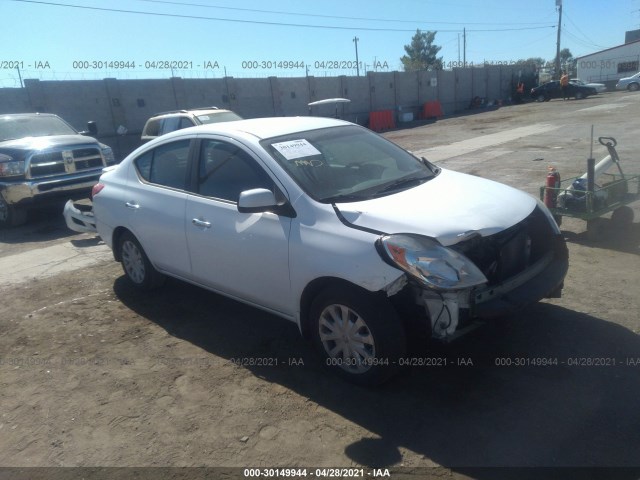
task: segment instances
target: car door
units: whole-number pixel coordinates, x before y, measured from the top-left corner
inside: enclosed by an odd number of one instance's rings
[[[188,176],[191,139],[182,139],[163,144],[142,154],[132,162],[132,171],[126,195],[126,209],[128,213],[128,227],[140,242],[150,260],[158,269],[186,278],[191,270],[185,235],[185,224],[186,188]]]
[[[186,234],[191,260],[193,279],[199,283],[224,293],[284,314],[291,314],[289,269],[288,264],[288,242],[292,218],[271,213],[240,213],[236,207],[240,192],[255,188],[267,188],[281,195],[282,191],[253,155],[239,143],[227,139],[203,138],[200,145],[196,171],[194,172],[193,193],[187,196],[186,215]]]

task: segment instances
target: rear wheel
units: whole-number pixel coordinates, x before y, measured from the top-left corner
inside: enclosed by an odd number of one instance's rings
[[[315,346],[324,358],[325,365],[336,373],[352,382],[364,385],[377,385],[391,378],[397,371],[400,359],[406,350],[406,339],[403,325],[386,297],[380,296],[363,291],[355,287],[333,286],[324,290],[316,297],[311,306],[310,313],[311,327]]]
[[[585,97],[583,92],[579,91],[578,90],[575,94],[575,98],[576,100],[583,99]]]
[[[125,274],[131,283],[137,288],[144,290],[150,290],[161,286],[165,280],[165,276],[161,274],[153,267],[138,240],[131,234],[131,233],[127,232],[120,237],[119,244],[119,249],[122,266]]]

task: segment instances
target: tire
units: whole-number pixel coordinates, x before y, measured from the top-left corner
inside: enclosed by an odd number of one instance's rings
[[[311,304],[309,317],[313,341],[316,348],[324,359],[324,365],[349,381],[357,384],[371,386],[378,385],[390,379],[397,371],[400,359],[406,352],[406,338],[403,325],[386,296],[373,294],[355,287],[336,285],[321,291]]]
[[[542,102],[547,101],[546,96],[543,94],[539,94],[536,99],[538,102]]]
[[[634,219],[634,211],[631,207],[627,206],[622,206],[614,210],[612,214],[611,220],[615,227],[621,228],[625,228],[631,225]]]
[[[575,99],[578,100],[585,98],[585,96],[583,92],[577,91],[575,94]]]
[[[628,85],[628,91],[636,91],[640,88],[640,84],[636,83],[632,83]]]
[[[166,277],[157,271],[150,262],[144,250],[136,238],[130,232],[126,232],[121,235],[118,244],[122,267],[127,279],[137,288],[141,290],[152,290],[163,285]]]
[[[19,208],[12,205],[7,204],[0,194],[0,227],[12,227],[21,225],[27,222],[27,210],[23,208]]]

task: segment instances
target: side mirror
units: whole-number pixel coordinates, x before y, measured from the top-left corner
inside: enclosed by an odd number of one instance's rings
[[[255,213],[272,212],[279,215],[294,217],[296,216],[295,212],[288,202],[278,202],[273,192],[267,189],[261,188],[257,188],[241,192],[239,198],[237,206],[239,212],[244,213]]]
[[[90,134],[94,136],[98,134],[98,130],[97,125],[95,121],[88,121],[87,124],[87,129]]]

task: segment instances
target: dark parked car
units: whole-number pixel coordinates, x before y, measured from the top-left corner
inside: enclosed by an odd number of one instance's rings
[[[562,98],[563,94],[559,81],[552,81],[531,89],[531,97],[539,102],[551,100],[553,98]],[[596,88],[580,85],[569,81],[567,96],[570,97],[575,97],[575,99],[580,99],[588,97],[588,96],[597,94]]]

